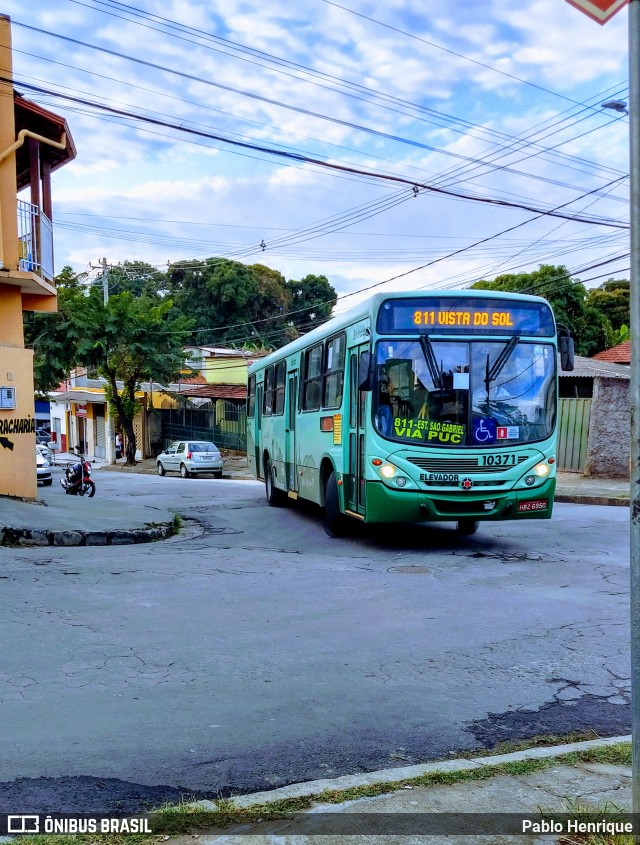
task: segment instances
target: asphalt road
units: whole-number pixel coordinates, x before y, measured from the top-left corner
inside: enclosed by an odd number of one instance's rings
[[[161,543],[127,547],[0,549],[0,726],[0,812],[129,812],[187,795],[210,796],[263,789],[299,781],[426,761],[512,739],[592,728],[603,736],[630,732],[627,509],[557,504],[553,520],[485,524],[475,537],[460,539],[451,526],[387,527],[345,540],[327,538],[314,508],[268,509],[261,484],[244,481],[170,478],[99,472],[97,498],[78,502],[86,511],[108,496],[165,507],[187,517],[182,535]],[[56,480],[46,495],[61,495]]]

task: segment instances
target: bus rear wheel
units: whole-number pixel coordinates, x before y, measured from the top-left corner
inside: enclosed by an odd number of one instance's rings
[[[268,504],[273,507],[281,506],[285,501],[285,494],[274,485],[274,469],[271,464],[270,460],[265,460],[265,491]]]
[[[479,522],[471,519],[462,519],[457,522],[457,533],[463,536],[470,536],[475,534],[479,526]]]
[[[327,481],[325,488],[325,506],[323,527],[325,531],[329,536],[336,537],[343,537],[348,536],[350,527],[348,519],[340,510],[340,504],[338,487],[335,473],[332,472]]]

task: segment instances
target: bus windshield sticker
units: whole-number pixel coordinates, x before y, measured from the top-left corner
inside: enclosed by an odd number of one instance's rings
[[[396,437],[403,437],[424,442],[449,443],[460,446],[464,441],[467,426],[459,424],[421,419],[411,419],[396,417],[394,421],[394,432]]]
[[[342,414],[335,414],[333,417],[333,441],[334,445],[339,445],[342,441]]]
[[[470,386],[470,376],[468,372],[453,372],[453,390],[469,390]]]
[[[545,337],[554,337],[555,328],[551,307],[545,302],[527,301],[484,297],[426,296],[422,297],[390,299],[383,303],[378,316],[378,333],[383,334],[416,333],[421,334],[436,333],[519,335]]]
[[[495,442],[497,438],[497,423],[493,418],[475,417],[472,421],[472,433],[474,442],[480,444],[491,444]]]
[[[519,426],[497,426],[497,439],[519,439],[520,435],[520,430]]]

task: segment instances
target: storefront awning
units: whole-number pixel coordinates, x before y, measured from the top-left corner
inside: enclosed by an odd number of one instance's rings
[[[104,394],[87,391],[75,390],[50,396],[52,401],[69,401],[81,404],[93,403],[96,404],[106,404],[106,398]]]

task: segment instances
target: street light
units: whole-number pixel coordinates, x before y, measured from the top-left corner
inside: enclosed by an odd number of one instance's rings
[[[625,115],[629,115],[628,109],[628,105],[626,101],[620,100],[612,100],[601,104],[601,107],[609,109]]]

